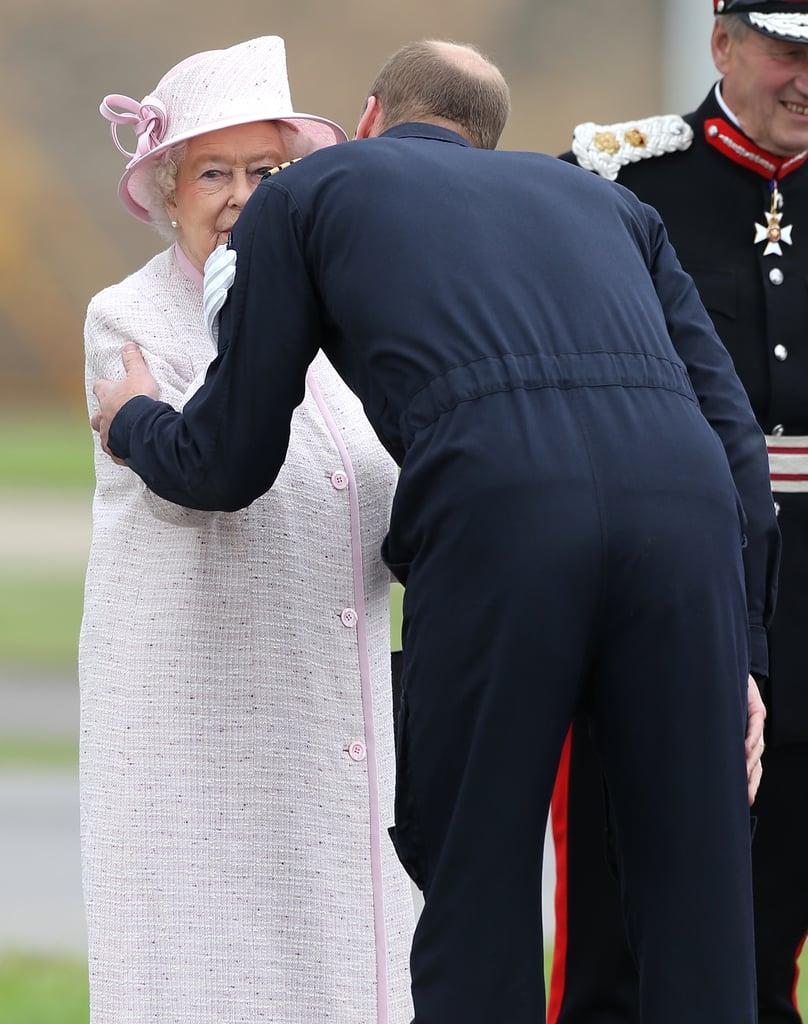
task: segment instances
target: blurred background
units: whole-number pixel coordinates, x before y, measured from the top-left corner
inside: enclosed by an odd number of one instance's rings
[[[142,1],[130,7],[89,0],[3,0],[0,40],[0,129],[4,141],[0,172],[8,219],[0,251],[0,833],[0,1019],[6,1024],[87,1022],[86,947],[80,885],[77,761],[78,699],[75,664],[93,480],[83,381],[83,318],[91,295],[135,269],[162,246],[155,234],[125,214],[115,195],[124,163],[97,108],[106,93],[123,93],[140,100],[170,66],[195,51],[228,46],[259,34],[280,34],[284,39],[296,109],[327,115],[353,133],[367,88],[385,58],[406,41],[432,36],[476,44],[500,66],[512,89],[513,113],[501,146],[557,152],[569,147],[573,125],[586,119],[602,123],[695,108],[715,76],[709,54],[711,0],[448,0],[410,0],[405,5],[384,0],[246,0]],[[548,865],[546,911],[551,926],[552,864]]]
[[[5,413],[35,408],[74,417],[84,410],[81,330],[88,297],[143,263],[160,246],[156,234],[127,215],[116,199],[116,183],[125,165],[97,108],[105,93],[143,97],[169,67],[191,52],[230,45],[255,35],[278,34],[284,36],[296,109],[324,114],[343,124],[350,135],[360,115],[366,90],[381,63],[404,41],[431,36],[474,42],[500,65],[513,91],[513,113],[501,146],[559,151],[568,147],[573,126],[580,120],[620,120],[695,106],[713,76],[708,43],[713,8],[709,0],[567,0],[562,4],[541,0],[410,0],[405,4],[376,0],[294,0],[173,3],[145,0],[126,10],[94,0],[35,0],[14,4],[5,0],[0,38],[0,86],[7,100],[0,109],[4,158],[0,164],[0,181],[8,198],[5,241],[0,245],[0,336],[3,359],[0,398]]]

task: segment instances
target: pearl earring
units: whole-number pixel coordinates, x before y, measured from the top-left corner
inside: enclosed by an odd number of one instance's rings
[[[172,228],[175,229],[178,227],[178,223],[175,219],[170,222]]]

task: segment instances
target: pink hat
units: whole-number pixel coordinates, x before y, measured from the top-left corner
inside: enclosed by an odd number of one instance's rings
[[[287,74],[284,40],[277,36],[266,36],[246,41],[226,49],[208,51],[188,57],[165,74],[152,93],[139,102],[117,94],[106,96],[100,107],[101,114],[110,121],[113,139],[120,152],[130,158],[118,187],[118,195],[127,210],[140,220],[150,223],[148,176],[155,158],[180,142],[217,129],[259,121],[279,120],[304,137],[307,149],[321,148],[347,139],[345,132],[335,123],[325,118],[293,111]],[[118,126],[130,126],[138,137],[134,153],[123,148],[118,138]]]

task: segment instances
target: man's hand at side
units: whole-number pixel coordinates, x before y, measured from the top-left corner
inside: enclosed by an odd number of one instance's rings
[[[747,769],[749,804],[752,805],[756,796],[762,775],[762,757],[764,749],[764,724],[766,716],[766,710],[755,679],[750,675],[748,681],[748,697],[747,728],[745,746]]]
[[[116,381],[99,379],[94,383],[93,392],[98,401],[99,408],[91,420],[91,427],[99,433],[103,449],[116,463],[123,465],[125,460],[119,459],[108,447],[109,429],[115,416],[122,406],[132,398],[140,395],[156,399],[159,394],[158,386],[148,369],[138,346],[133,343],[127,343],[122,350],[122,359],[126,377]]]

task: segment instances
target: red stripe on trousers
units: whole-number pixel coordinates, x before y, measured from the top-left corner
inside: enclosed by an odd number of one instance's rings
[[[568,887],[568,809],[572,730],[572,726],[568,732],[562,751],[551,806],[551,820],[556,862],[555,911],[555,937],[547,1016],[547,1024],[557,1024],[565,990],[568,931],[567,897]]]
[[[796,1011],[799,1012],[797,997],[797,991],[800,974],[800,970],[798,962],[808,934],[807,932],[799,944],[795,954],[795,967],[794,980],[792,992],[792,1002]]]

